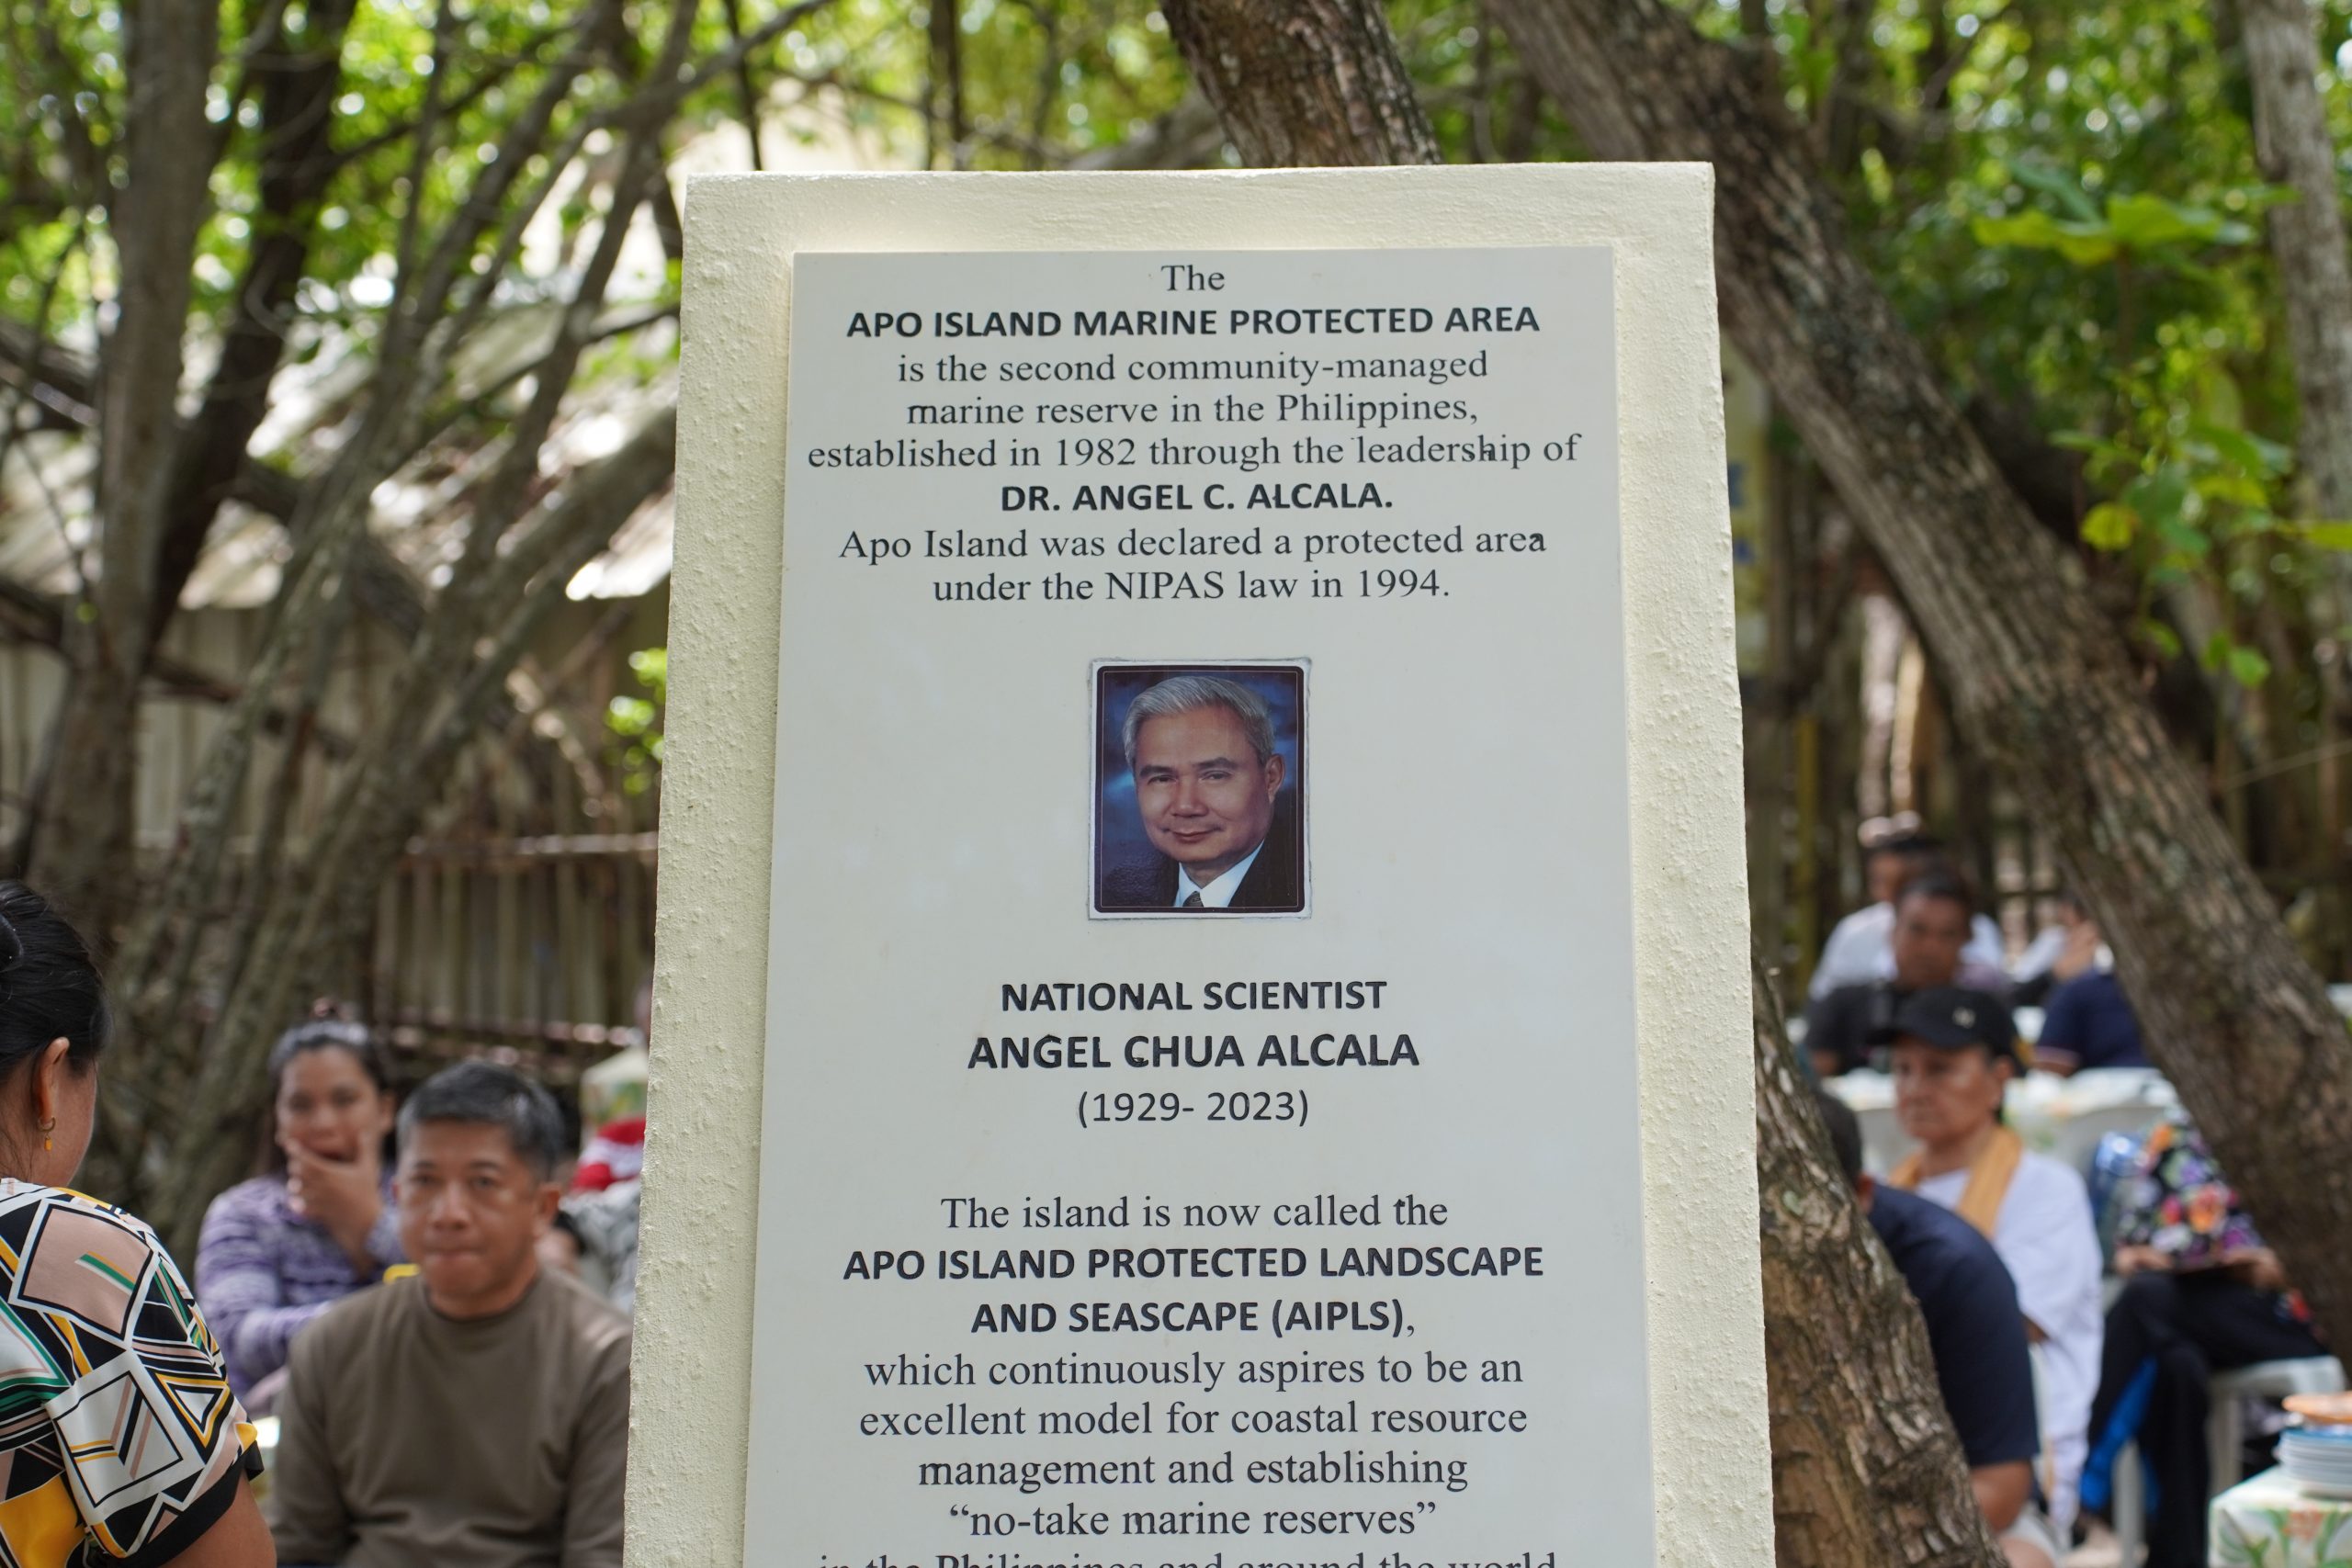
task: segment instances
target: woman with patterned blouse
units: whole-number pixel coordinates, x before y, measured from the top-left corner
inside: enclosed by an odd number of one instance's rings
[[[2153,1130],[2114,1200],[2119,1216],[2113,1265],[2125,1285],[2109,1311],[2099,1392],[2094,1404],[2092,1429],[2099,1461],[2109,1462],[2126,1440],[2134,1440],[2154,1480],[2147,1559],[2148,1568],[2201,1568],[2207,1560],[2206,1522],[2211,1465],[2205,1437],[2211,1373],[2259,1362],[2324,1355],[2301,1303],[2196,1129],[2185,1115],[2176,1111]]]
[[[33,1568],[93,1568],[96,1563],[179,1564],[186,1568],[266,1568],[276,1553],[247,1483],[259,1465],[252,1429],[228,1383],[218,1348],[190,1290],[152,1229],[126,1212],[67,1188],[89,1145],[96,1092],[96,1063],[110,1036],[110,1008],[85,943],[44,899],[17,881],[0,881],[0,1562]]]
[[[379,1280],[387,1267],[402,1261],[383,1152],[395,1111],[387,1056],[362,1024],[336,1018],[317,1018],[288,1030],[274,1045],[268,1059],[273,1092],[275,1171],[224,1190],[207,1210],[197,1254],[197,1292],[223,1348],[232,1386],[252,1412],[268,1414],[295,1335],[336,1301]]]

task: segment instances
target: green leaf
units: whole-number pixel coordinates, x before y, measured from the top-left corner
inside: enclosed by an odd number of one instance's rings
[[[2062,448],[2079,451],[2106,461],[2120,463],[2131,459],[2132,454],[2120,445],[2090,432],[2067,430],[2059,432],[2052,437],[2052,444]]]
[[[2280,184],[2257,183],[2235,187],[2224,196],[2233,194],[2244,198],[2244,210],[2257,215],[2274,206],[2288,205],[2300,201],[2301,193],[2293,186]]]
[[[2271,465],[2270,457],[2277,449],[2234,428],[2203,421],[2191,423],[2191,435],[2210,445],[2220,457],[2249,474],[2267,477],[2276,472]]]
[[[2178,658],[2183,650],[2179,637],[2171,626],[2162,621],[2149,619],[2142,622],[2141,630],[2144,638],[2162,657],[2168,660]]]
[[[2191,488],[2188,473],[2180,465],[2168,463],[2134,479],[2122,492],[2120,500],[2133,508],[2149,525],[2162,530],[2181,521],[2188,510]]]
[[[607,726],[616,733],[626,736],[642,735],[650,729],[656,716],[656,710],[652,705],[641,699],[625,695],[616,695],[609,700],[606,718]]]
[[[2328,522],[2300,525],[2296,530],[2304,539],[2319,548],[2331,550],[2352,551],[2352,523]]]
[[[2117,255],[2120,247],[2113,236],[2092,226],[2069,224],[2061,226],[2055,246],[2061,254],[2078,266],[2088,267],[2105,265]]]
[[[1988,246],[2011,245],[2040,249],[2055,248],[2059,231],[2057,222],[2047,214],[2037,209],[2030,209],[2010,217],[1978,217],[1972,221],[1971,230],[1979,243]]]
[[[2109,201],[2106,214],[2107,229],[2117,243],[2138,250],[2168,244],[2211,239],[2222,224],[2218,215],[2205,209],[2184,207],[2153,195],[2120,195]]]
[[[2227,502],[2249,509],[2260,509],[2267,503],[2267,493],[2260,483],[2239,474],[2228,473],[2212,473],[2199,476],[2194,482],[2195,492],[2210,500]]]
[[[2201,561],[2211,553],[2213,540],[2201,530],[2177,519],[2157,523],[2153,530],[2167,547],[2188,561]]]
[[[2138,532],[2141,522],[2140,514],[2128,505],[2109,501],[2096,505],[2084,517],[2079,533],[2083,542],[2094,548],[2115,553],[2128,547]]]
[[[2020,184],[2052,197],[2080,220],[2096,220],[2099,215],[2096,206],[2074,175],[2046,164],[2018,161],[2009,165],[2009,175]]]
[[[2243,431],[2245,421],[2243,394],[2235,378],[2221,363],[2208,359],[2198,366],[2194,378],[2196,410],[2202,429],[2222,428],[2234,432]]]
[[[2094,221],[2062,222],[2039,210],[2030,210],[2007,218],[1981,217],[1972,220],[1972,231],[1982,244],[2055,251],[2074,264],[2085,266],[2102,265],[2114,257],[2119,248],[2113,236],[2104,225]]]

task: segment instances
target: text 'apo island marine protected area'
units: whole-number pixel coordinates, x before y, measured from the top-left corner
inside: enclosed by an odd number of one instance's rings
[[[1241,600],[1451,595],[1437,569],[1453,558],[1539,553],[1547,547],[1543,529],[1389,521],[1379,513],[1422,509],[1414,484],[1467,466],[1511,470],[1577,461],[1583,432],[1515,430],[1483,390],[1495,373],[1496,343],[1535,344],[1545,328],[1539,310],[1526,301],[1319,305],[1219,304],[1226,271],[1173,262],[1155,268],[1154,284],[1182,301],[1087,309],[879,308],[851,312],[845,337],[891,346],[899,428],[808,446],[807,466],[831,470],[962,469],[996,481],[967,504],[1000,520],[896,533],[851,530],[837,553],[875,565],[895,560],[1022,562],[1043,576],[1009,571],[933,581],[933,598],[948,602]],[[1154,521],[1102,527],[1110,517],[1138,513]],[[1211,521],[1236,511],[1262,520]]]

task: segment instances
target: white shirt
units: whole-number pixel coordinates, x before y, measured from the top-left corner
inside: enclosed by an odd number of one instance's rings
[[[1832,930],[1808,987],[1809,996],[1817,998],[1838,987],[1893,978],[1894,972],[1892,941],[1895,911],[1891,904],[1878,903],[1848,915]],[[1981,914],[1973,918],[1970,941],[1962,953],[1962,964],[1976,964],[1995,972],[2003,971],[2003,944],[1998,929],[1989,918]]]
[[[2068,935],[2066,928],[2052,924],[2038,932],[2011,970],[2012,978],[2021,985],[2051,972],[2065,946]]]
[[[2063,1540],[2076,1510],[2077,1486],[2086,1454],[2090,1409],[2099,1381],[2103,1332],[2100,1281],[2101,1259],[2086,1189],[2076,1172],[2049,1156],[2027,1151],[2004,1197],[1991,1241],[2013,1279],[2023,1314],[2047,1337],[2035,1349],[2038,1404],[2050,1473],[2049,1514]],[[1922,1179],[1917,1193],[1949,1209],[1957,1208],[1970,1174],[1964,1169]]]
[[[1179,863],[1178,885],[1173,901],[1174,907],[1182,907],[1196,889],[1200,894],[1203,907],[1212,908],[1228,908],[1241,883],[1263,847],[1262,839],[1259,845],[1232,867],[1203,887],[1197,887],[1191,877],[1189,868]]]

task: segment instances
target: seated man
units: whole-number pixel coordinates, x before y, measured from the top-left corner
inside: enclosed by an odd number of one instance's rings
[[[1841,987],[1864,985],[1890,978],[1894,970],[1888,942],[1895,922],[1895,907],[1901,889],[1916,879],[1931,874],[1951,879],[1954,874],[1934,840],[1906,831],[1867,843],[1864,865],[1867,890],[1872,902],[1841,919],[1825,943],[1808,987],[1809,999],[1817,1000]],[[2002,975],[2004,953],[1999,929],[1987,915],[1974,914],[1962,962],[1987,982]]]
[[[1900,1004],[1890,1028],[1896,1114],[1905,1131],[1923,1145],[1891,1173],[1890,1183],[1954,1212],[1989,1239],[2012,1278],[2028,1334],[2040,1359],[2041,1421],[2048,1463],[2043,1490],[2062,1540],[2075,1516],[2077,1483],[2086,1454],[2090,1408],[2098,1382],[2102,1337],[2101,1259],[2086,1190],[2079,1175],[2053,1159],[2030,1151],[2000,1118],[2005,1086],[2021,1068],[2011,1017],[1997,1001],[1979,992],[1939,987],[1915,994]]]
[[[2034,1066],[2064,1077],[2086,1069],[2150,1066],[2134,1011],[2107,961],[2100,926],[2080,901],[2070,897],[2067,902],[2070,917],[2066,945],[2052,967],[2054,985],[2047,995],[2045,1019],[2035,1045]]]
[[[441,1568],[617,1568],[621,1559],[629,1338],[628,1320],[578,1282],[540,1269],[536,1243],[552,1223],[560,1194],[551,1178],[563,1139],[560,1114],[547,1092],[504,1068],[477,1061],[444,1070],[417,1089],[400,1111],[395,1196],[402,1247],[417,1271],[347,1298],[314,1322],[294,1344],[279,1410],[283,1425],[266,1510],[282,1562],[379,1568],[431,1562]]]
[[[1966,889],[1953,878],[1931,874],[1906,883],[1896,898],[1889,949],[1892,976],[1834,989],[1807,1006],[1805,1045],[1817,1077],[1825,1079],[1864,1066],[1871,1047],[1879,1043],[1902,999],[1918,990],[1958,984],[1970,931],[1973,905]]]
[[[1816,1089],[1815,1098],[1842,1171],[1922,1311],[1939,1389],[1969,1465],[1977,1502],[2014,1568],[2053,1568],[2064,1553],[2047,1517],[2033,1497],[2032,1462],[2040,1447],[2027,1338],[2012,1280],[1989,1243],[1958,1217],[1908,1192],[1882,1190],[1862,1171],[1861,1137],[1854,1112],[1835,1098]]]

